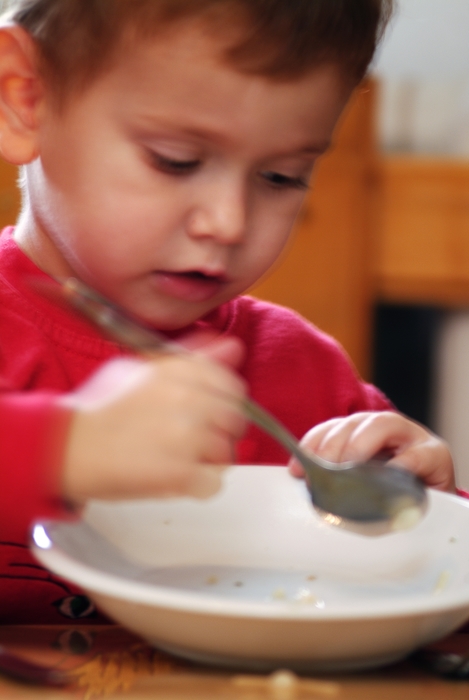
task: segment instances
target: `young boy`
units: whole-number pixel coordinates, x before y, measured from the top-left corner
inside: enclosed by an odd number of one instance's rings
[[[231,463],[288,463],[288,454],[254,427],[246,428],[239,403],[246,390],[321,455],[333,460],[366,458],[385,449],[435,487],[454,489],[451,459],[445,445],[426,430],[396,413],[378,390],[360,381],[339,346],[290,311],[240,295],[265,273],[283,249],[307,188],[315,161],[326,149],[344,105],[365,71],[391,6],[388,0],[103,0],[11,0],[0,34],[0,151],[7,161],[22,166],[23,208],[15,229],[5,230],[0,240],[0,463],[2,474],[0,501],[0,621],[5,622],[53,622],[91,614],[88,601],[33,563],[27,551],[28,528],[36,516],[63,516],[90,497],[108,498],[177,495],[207,496],[218,490],[222,466]],[[165,356],[149,361],[139,360],[37,291],[41,283],[75,275],[149,325],[176,339],[211,337],[202,353],[181,357]]]

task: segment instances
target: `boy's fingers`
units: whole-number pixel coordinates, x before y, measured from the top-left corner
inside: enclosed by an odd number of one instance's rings
[[[369,412],[360,412],[344,418],[333,419],[317,426],[307,433],[302,441],[305,446],[320,457],[332,462],[359,461],[367,460],[384,451],[389,450],[394,451],[398,445],[406,444],[414,437],[417,429],[423,430],[416,424],[412,424],[396,413],[390,412],[373,413]],[[290,467],[291,473],[296,476],[302,475],[302,469],[296,461],[292,461]]]
[[[202,333],[198,333],[183,339],[182,344],[190,350],[195,350],[201,354],[234,369],[240,366],[246,354],[244,345],[240,339],[233,336],[215,336],[212,334]]]
[[[214,465],[201,464],[196,466],[192,465],[176,465],[160,479],[156,478],[153,482],[149,479],[146,483],[144,492],[134,492],[134,498],[145,498],[153,495],[159,498],[166,498],[188,496],[199,498],[209,498],[218,492],[222,483],[222,476],[224,469]],[[128,489],[123,488],[123,493],[128,493]]]
[[[390,461],[389,464],[406,468],[414,473],[422,479],[429,487],[444,491],[455,492],[456,488],[452,458],[446,443],[429,434],[428,440],[413,445],[399,454]]]
[[[320,424],[309,430],[301,440],[301,444],[305,446],[310,450],[317,453],[321,445],[329,433],[335,430],[343,421],[342,417],[336,419],[332,419]]]
[[[216,394],[230,396],[235,400],[243,397],[246,393],[246,385],[242,378],[229,367],[223,363],[204,353],[197,354],[192,356],[192,363],[196,364],[197,370],[193,377],[194,382],[194,386],[198,386],[201,381]],[[237,346],[236,339],[226,338],[226,346],[228,353]],[[217,346],[223,354],[225,347],[225,341],[221,342],[219,348],[217,340]],[[218,356],[216,350],[214,354]],[[231,343],[232,339],[236,342]]]
[[[356,414],[344,419],[340,419],[330,426],[330,428],[323,436],[321,441],[316,450],[317,454],[328,461],[337,462],[347,461],[352,458],[347,455],[347,447],[353,435],[364,419],[363,414]]]
[[[332,419],[316,426],[306,433],[306,434],[301,441],[301,445],[314,454],[320,454],[320,446],[330,431],[333,431],[337,425],[341,423],[343,419],[339,418],[337,419]],[[294,458],[292,458],[289,463],[289,470],[292,475],[296,477],[304,477],[304,471],[300,463]]]
[[[234,440],[231,434],[223,431],[213,430],[208,438],[201,447],[203,451],[200,452],[199,463],[205,463],[209,465],[213,465],[223,469],[227,466],[233,464],[234,460]]]
[[[333,420],[316,427],[305,436],[302,443],[321,457],[335,462],[356,461],[365,461],[381,454],[392,455],[390,463],[410,470],[421,478],[428,486],[451,492],[455,491],[454,471],[450,452],[446,444],[422,426],[398,413],[388,412],[371,412],[355,414],[347,418]],[[303,476],[303,470],[295,460],[290,460],[290,472],[295,476]]]
[[[428,433],[422,426],[407,419],[397,413],[389,412],[365,414],[362,421],[356,425],[342,451],[342,461],[370,459],[381,452],[386,451],[396,455],[402,452],[409,446],[420,440],[427,440]]]
[[[305,435],[301,442],[308,449],[324,459],[329,461],[336,462],[347,461],[351,457],[344,457],[344,451],[354,432],[360,424],[364,421],[367,414],[357,413],[345,418],[332,419],[315,427]]]
[[[191,470],[192,474],[188,479],[184,486],[182,493],[201,499],[209,498],[214,495],[220,490],[222,483],[222,469],[214,466],[200,466]]]
[[[245,357],[245,347],[240,339],[233,337],[224,337],[226,338],[221,338],[206,346],[203,351],[207,356],[232,368],[238,368],[242,363]]]
[[[60,402],[65,405],[76,407],[91,407],[100,402],[125,391],[143,378],[147,373],[145,361],[137,358],[116,358],[109,361],[74,391],[61,397]]]
[[[291,475],[297,478],[304,478],[304,470],[300,463],[294,458],[292,458],[289,463],[288,466],[289,471]]]
[[[238,440],[242,438],[246,430],[247,424],[247,420],[241,410],[236,411],[232,404],[228,406],[220,406],[220,409],[213,418],[213,422],[212,425],[214,429],[228,435],[232,438]]]
[[[422,427],[394,412],[360,412],[349,417],[327,422],[330,428],[323,433],[321,442],[316,447],[315,452],[323,458],[334,462],[361,461],[370,459],[383,452],[394,454],[396,450],[409,444],[420,436],[424,437],[427,433]]]

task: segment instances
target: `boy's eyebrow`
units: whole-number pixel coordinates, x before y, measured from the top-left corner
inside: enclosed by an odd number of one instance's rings
[[[201,128],[187,127],[175,128],[173,124],[168,124],[166,128],[176,136],[180,134],[203,140],[215,141],[223,145],[230,143],[231,139],[225,135],[214,130]],[[290,157],[293,155],[322,155],[331,145],[331,139],[311,143],[304,146],[294,147],[288,149],[275,155],[275,157]],[[146,123],[150,129],[155,128],[155,120],[151,118],[141,120]]]
[[[299,156],[315,156],[315,157],[323,155],[331,146],[331,140],[327,140],[321,142],[309,144],[304,146],[293,148],[274,154],[274,158],[284,158]]]
[[[328,139],[315,143],[311,143],[304,146],[294,147],[287,149],[283,152],[279,152],[275,157],[290,157],[293,155],[321,155],[329,148],[332,140]],[[184,129],[185,133],[199,138],[215,140],[222,144],[231,141],[222,134],[202,129]]]
[[[330,148],[331,144],[331,140],[329,140],[316,144],[312,144],[300,149],[300,153],[311,154],[315,155],[316,154],[322,154]]]

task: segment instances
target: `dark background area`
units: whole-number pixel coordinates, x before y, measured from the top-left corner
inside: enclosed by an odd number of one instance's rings
[[[401,412],[432,429],[434,359],[438,329],[442,310],[432,307],[381,304],[375,308],[375,334],[373,352],[373,383],[382,390]]]

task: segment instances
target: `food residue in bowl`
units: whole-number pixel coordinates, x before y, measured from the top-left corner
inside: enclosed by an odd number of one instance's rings
[[[206,578],[205,583],[207,585],[215,585],[219,583],[219,579],[218,576],[214,575],[211,575]]]
[[[318,599],[309,589],[305,588],[301,588],[294,596],[294,600],[299,603],[306,604],[312,604],[314,605],[318,603]]]
[[[284,588],[279,587],[279,588],[274,589],[270,597],[272,600],[281,601],[288,601],[293,604],[310,605],[321,609],[325,607],[324,601],[320,599],[308,588],[302,587],[292,596],[288,595]]]
[[[284,589],[280,587],[275,589],[272,591],[271,598],[274,600],[285,600],[287,597],[286,593]]]
[[[433,590],[433,594],[437,595],[443,591],[447,586],[449,582],[450,577],[450,573],[448,570],[444,570],[440,575]]]
[[[422,517],[421,509],[415,506],[410,506],[405,508],[404,508],[396,515],[392,521],[391,528],[394,532],[406,531],[415,527]]]

